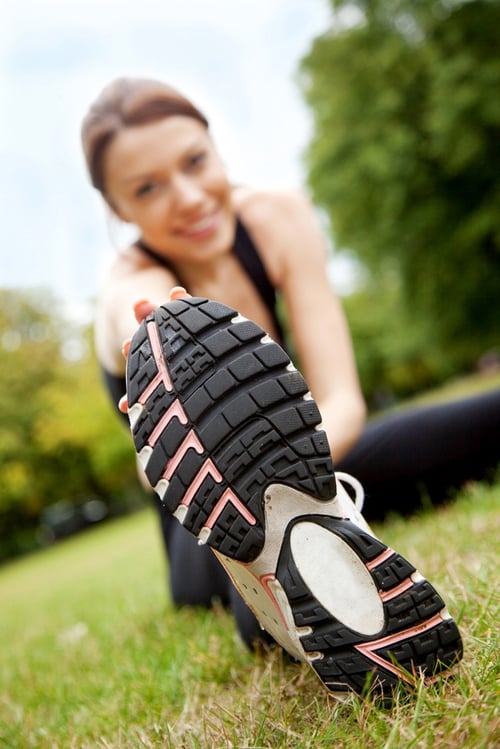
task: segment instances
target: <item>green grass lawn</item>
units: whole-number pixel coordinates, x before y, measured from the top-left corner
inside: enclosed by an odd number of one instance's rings
[[[404,749],[411,747],[496,747],[500,745],[498,714],[498,613],[497,582],[500,488],[477,485],[447,507],[408,520],[394,519],[374,530],[411,560],[436,584],[462,629],[466,655],[454,678],[411,695],[400,696],[390,709],[360,699],[344,705],[329,696],[306,666],[290,663],[277,652],[257,655],[249,654],[238,640],[232,619],[226,611],[174,610],[169,604],[156,518],[147,510],[89,531],[49,549],[0,568],[1,636],[0,708],[0,747],[26,749],[192,747],[367,747]]]

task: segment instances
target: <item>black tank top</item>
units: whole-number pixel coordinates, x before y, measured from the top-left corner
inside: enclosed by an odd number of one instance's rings
[[[240,262],[258,292],[271,315],[277,332],[279,344],[283,344],[283,331],[277,314],[276,301],[276,292],[270,281],[256,247],[250,235],[240,220],[237,219],[236,231],[232,250]],[[115,405],[126,392],[126,381],[124,376],[114,375],[103,369],[103,374],[108,391]],[[162,266],[170,269],[170,263],[140,239],[136,244],[142,251]],[[122,414],[125,418],[128,424],[127,416]]]

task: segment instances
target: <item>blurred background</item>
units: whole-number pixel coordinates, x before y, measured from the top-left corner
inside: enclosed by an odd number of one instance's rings
[[[232,180],[267,187],[304,187],[314,200],[330,246],[332,284],[343,297],[353,335],[363,388],[372,411],[394,404],[455,378],[477,372],[481,378],[499,368],[500,276],[500,3],[495,0],[369,0],[360,3],[331,0],[185,0],[181,3],[150,0],[23,0],[3,3],[0,33],[0,196],[3,241],[0,255],[0,561],[52,542],[90,525],[140,507],[147,501],[137,484],[130,440],[103,393],[92,349],[92,303],[107,264],[127,238],[124,228],[110,222],[99,198],[88,184],[79,142],[80,121],[97,93],[116,75],[146,75],[164,80],[183,90],[206,114]]]

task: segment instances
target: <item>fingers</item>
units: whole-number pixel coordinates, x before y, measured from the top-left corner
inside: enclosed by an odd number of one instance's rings
[[[123,342],[121,350],[123,355],[125,359],[127,359],[130,348],[131,342],[131,338],[128,338]]]
[[[175,286],[170,290],[169,295],[169,301],[173,301],[177,299],[180,299],[184,297],[190,297],[191,295],[187,293],[186,289],[181,286]]]
[[[151,313],[156,309],[157,305],[148,300],[138,300],[133,306],[134,315],[139,324]],[[168,297],[168,301],[172,301],[190,296],[184,287],[180,286],[174,286],[169,292]]]
[[[133,304],[133,309],[136,320],[139,324],[158,307],[148,300],[139,300]],[[168,301],[174,301],[186,297],[190,297],[185,288],[181,286],[175,286],[170,291],[168,295]],[[125,359],[127,359],[129,352],[132,339],[128,338],[122,343],[122,353]],[[119,410],[123,413],[128,413],[128,407],[127,396],[125,395],[120,400],[118,406]]]
[[[139,300],[133,305],[133,309],[136,320],[139,324],[151,313],[156,309],[156,305],[151,302],[147,300]]]

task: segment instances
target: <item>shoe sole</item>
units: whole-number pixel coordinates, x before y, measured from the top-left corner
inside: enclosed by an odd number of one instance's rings
[[[281,347],[272,341],[260,327],[223,304],[201,298],[187,298],[162,305],[142,323],[132,340],[127,361],[127,394],[131,429],[136,451],[148,479],[165,506],[202,543],[208,543],[263,626],[292,656],[309,663],[327,688],[337,695],[351,691],[363,693],[369,685],[389,695],[399,683],[413,684],[422,677],[431,678],[450,669],[462,656],[461,637],[440,596],[411,564],[345,515],[339,498],[343,490],[335,477],[326,435],[320,428],[321,416],[305,382]],[[330,574],[317,574],[321,564]]]

